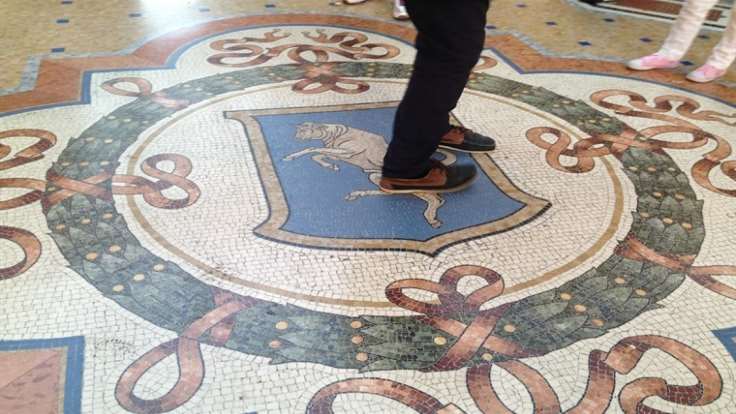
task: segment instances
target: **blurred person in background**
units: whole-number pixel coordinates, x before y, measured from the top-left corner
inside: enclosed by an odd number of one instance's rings
[[[673,25],[667,38],[657,53],[630,61],[628,67],[635,70],[670,69],[679,66],[681,60],[687,52],[698,33],[709,11],[717,4],[719,0],[687,0],[683,5],[676,22]],[[721,40],[712,51],[705,64],[688,74],[687,78],[692,81],[701,83],[710,82],[723,76],[736,57],[736,10],[735,6],[731,13],[730,20]]]

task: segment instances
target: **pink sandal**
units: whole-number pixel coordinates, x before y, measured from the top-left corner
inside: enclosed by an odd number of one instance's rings
[[[699,83],[705,83],[710,82],[721,77],[726,73],[726,69],[720,69],[713,66],[709,64],[706,64],[691,72],[687,75],[687,79]]]
[[[657,69],[672,69],[678,67],[680,63],[678,60],[671,59],[658,54],[651,55],[629,61],[627,65],[630,69],[642,71]]]

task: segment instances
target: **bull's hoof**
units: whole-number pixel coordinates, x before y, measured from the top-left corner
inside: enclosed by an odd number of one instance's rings
[[[441,227],[443,223],[441,221],[437,220],[429,223],[431,226],[432,227],[436,229]]]

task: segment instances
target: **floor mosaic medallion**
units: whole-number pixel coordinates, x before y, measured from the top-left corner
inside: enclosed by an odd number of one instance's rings
[[[413,67],[412,32],[408,27],[365,19],[311,15],[277,15],[216,21],[156,38],[126,57],[60,59],[70,75],[36,87],[49,92],[43,102],[10,108],[0,120],[0,287],[1,291],[0,364],[11,366],[9,341],[83,336],[82,356],[72,366],[46,354],[49,373],[76,371],[81,396],[68,392],[63,400],[63,377],[47,384],[57,392],[41,402],[58,411],[119,413],[210,412],[481,413],[732,412],[736,395],[734,347],[736,312],[736,202],[735,113],[731,91],[699,89],[675,82],[672,74],[632,74],[613,63],[544,57],[511,35],[491,36],[451,121],[495,136],[500,147],[487,156],[438,151],[441,163],[477,165],[481,177],[469,191],[447,195],[386,195],[377,189],[383,155],[391,138],[393,116]],[[0,406],[9,413],[25,413],[32,395],[10,393],[0,374]]]

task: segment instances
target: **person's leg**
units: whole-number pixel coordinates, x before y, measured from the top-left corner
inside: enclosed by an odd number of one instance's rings
[[[410,19],[405,5],[405,0],[393,0],[393,17],[398,20],[405,20]]]
[[[698,33],[708,13],[718,0],[689,0],[684,3],[676,21],[673,25],[665,41],[657,53],[630,61],[628,65],[631,69],[640,70],[646,70],[676,67],[687,52]]]
[[[721,39],[713,51],[705,64],[688,75],[688,79],[698,82],[709,82],[723,76],[736,57],[736,8],[734,8],[731,14],[728,26]]]
[[[458,2],[443,0],[406,0],[407,10],[418,31],[416,43],[417,51],[413,74],[404,97],[397,111],[394,127],[394,135],[384,160],[383,177],[406,178],[415,178],[426,174],[432,165],[430,159],[437,148],[442,137],[450,130],[449,113],[456,105],[466,84],[471,70],[477,63],[484,44],[486,16],[489,0],[465,0]]]
[[[671,29],[667,38],[659,51],[660,54],[672,59],[679,60],[683,58],[699,31],[709,11],[717,4],[718,0],[689,0],[684,3],[676,21]]]

